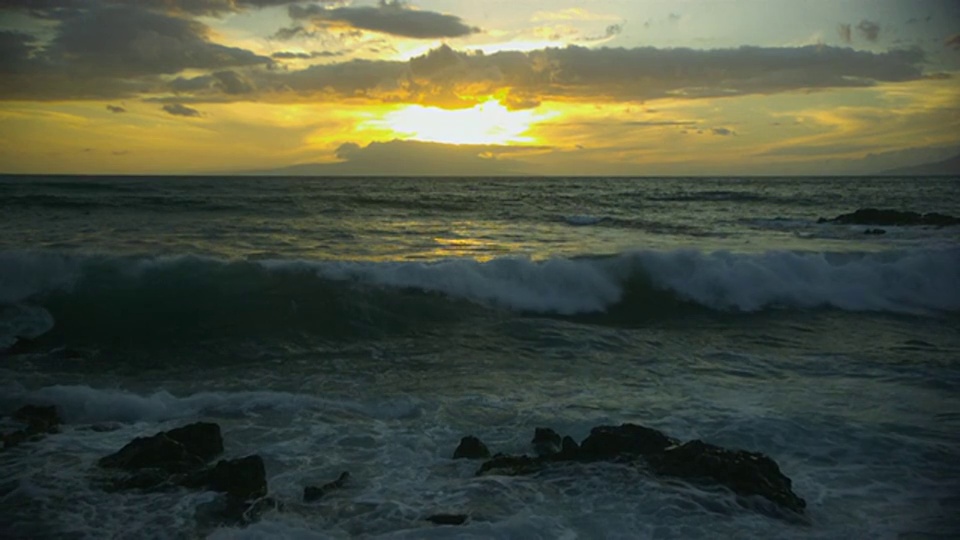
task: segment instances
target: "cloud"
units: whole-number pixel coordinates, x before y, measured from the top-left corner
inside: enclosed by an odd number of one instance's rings
[[[107,5],[129,5],[161,12],[205,16],[219,16],[252,8],[263,8],[293,4],[304,0],[98,0],[4,0],[0,5],[0,10],[23,10],[36,17],[56,19],[71,11],[87,8],[96,3]]]
[[[373,176],[388,174],[392,176],[413,176],[512,175],[528,173],[531,169],[529,163],[507,156],[530,151],[543,151],[545,147],[521,147],[490,145],[461,145],[410,140],[393,140],[381,142],[376,141],[363,146],[353,142],[345,142],[333,151],[339,162],[329,163],[306,163],[278,169],[263,171],[247,171],[246,174],[270,175]]]
[[[292,19],[307,19],[321,27],[335,27],[339,26],[406,37],[423,39],[464,36],[481,31],[477,28],[469,26],[456,16],[427,11],[414,10],[407,7],[402,2],[382,0],[376,8],[367,6],[327,8],[313,4],[303,6],[295,4],[290,6],[289,13]]]
[[[871,42],[877,41],[880,31],[880,26],[875,22],[867,20],[862,20],[857,26],[858,31],[862,37]]]
[[[960,49],[960,33],[951,36],[946,39],[944,43],[945,46],[954,48],[955,49]]]
[[[168,104],[163,106],[162,109],[169,114],[177,116],[192,117],[197,117],[201,116],[200,111],[183,105],[178,103]]]
[[[105,106],[107,110],[113,113],[122,113],[126,112],[126,109],[120,106],[110,105],[109,104]]]
[[[736,132],[728,128],[722,127],[712,128],[711,131],[714,135],[723,136],[729,136],[736,135]]]
[[[293,25],[295,26],[280,28],[269,38],[274,40],[287,41],[299,36],[310,38],[315,36],[317,32],[310,31],[301,25]]]
[[[852,41],[852,26],[849,24],[838,24],[838,34],[840,39],[843,43],[850,44]]]
[[[111,7],[95,7],[72,15],[61,21],[57,34],[46,51],[47,56],[57,64],[66,66],[75,73],[120,76],[131,76],[149,74],[174,74],[186,69],[217,69],[268,63],[269,59],[240,48],[223,46],[208,40],[209,29],[200,22],[130,6]]]
[[[347,51],[313,51],[309,53],[303,52],[280,51],[272,54],[271,57],[275,59],[309,59],[321,57],[335,57],[344,55]]]
[[[214,85],[226,94],[245,94],[253,92],[255,88],[251,82],[241,75],[234,71],[228,70],[214,72],[212,76],[215,81]]]

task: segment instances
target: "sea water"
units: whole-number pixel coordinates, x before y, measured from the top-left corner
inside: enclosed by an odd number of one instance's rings
[[[866,206],[960,215],[960,180],[953,178],[180,178],[0,177],[0,350],[0,414],[27,404],[55,404],[66,422],[59,433],[0,452],[0,532],[7,538],[950,538],[960,531],[960,227],[883,227],[885,234],[865,234],[866,226],[816,222]],[[805,525],[756,512],[724,488],[655,477],[635,468],[614,464],[562,467],[529,477],[473,476],[478,463],[450,459],[461,436],[476,434],[494,451],[526,453],[535,427],[551,427],[580,441],[594,425],[626,422],[654,427],[676,437],[765,453],[775,459],[808,504]],[[228,458],[257,453],[265,459],[270,495],[284,505],[248,527],[215,526],[203,516],[218,494],[194,491],[108,492],[101,489],[96,461],[132,439],[199,420],[221,424]],[[330,482],[345,470],[352,475],[345,487],[313,503],[302,502],[303,487]],[[465,526],[434,526],[423,518],[436,513],[468,514]]]

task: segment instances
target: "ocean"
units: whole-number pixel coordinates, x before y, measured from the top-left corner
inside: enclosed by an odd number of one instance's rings
[[[56,405],[64,422],[60,432],[0,452],[0,537],[9,538],[950,538],[960,532],[960,227],[886,226],[883,234],[864,234],[871,226],[816,222],[866,207],[960,214],[960,178],[285,178],[0,176],[0,350],[0,413],[6,416],[25,404]],[[639,423],[678,437],[764,453],[775,460],[807,503],[805,524],[754,511],[726,489],[660,477],[618,464],[567,467],[528,476],[474,476],[478,462],[450,459],[461,437],[475,434],[495,452],[528,453],[534,428],[547,426],[581,441],[594,425]],[[112,492],[99,488],[97,461],[132,439],[200,420],[220,424],[228,458],[257,453],[265,460],[270,496],[284,505],[246,526],[210,525],[202,516],[216,493],[186,489]],[[317,502],[303,502],[303,487],[328,482],[345,470],[351,481]],[[464,526],[435,526],[423,518],[436,513],[467,514]]]

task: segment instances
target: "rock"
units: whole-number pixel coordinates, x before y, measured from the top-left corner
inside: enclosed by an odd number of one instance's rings
[[[454,453],[453,459],[484,459],[490,457],[490,453],[485,444],[476,437],[471,435],[463,437],[460,442]]]
[[[251,502],[231,496],[227,496],[199,505],[196,510],[195,519],[200,525],[202,529],[211,529],[202,536],[213,532],[215,528],[224,526],[237,527],[247,526],[258,521],[264,513],[273,510],[281,511],[283,507],[282,503],[270,497],[264,497]]]
[[[533,458],[525,455],[519,456],[513,456],[502,454],[497,454],[487,461],[483,463],[476,473],[476,477],[489,473],[510,476],[517,476],[531,474],[539,472],[548,461],[546,458]]]
[[[462,525],[468,520],[468,516],[464,514],[434,514],[424,519],[438,525]]]
[[[901,211],[889,209],[863,208],[850,213],[839,215],[832,219],[819,218],[818,223],[830,223],[885,226],[915,226],[919,225],[939,227],[960,225],[960,218],[935,212],[925,214],[909,211]]]
[[[708,479],[725,486],[741,495],[759,495],[797,513],[801,513],[806,505],[805,501],[793,492],[791,479],[782,474],[776,462],[763,454],[737,450],[732,450],[705,443],[699,440],[694,440],[648,457],[648,461],[655,472],[687,479]]]
[[[881,235],[886,234],[886,230],[877,228],[872,228],[874,229],[866,229],[863,234],[872,235]]]
[[[192,453],[181,443],[168,437],[166,433],[162,432],[152,436],[136,438],[115,453],[102,458],[97,462],[101,467],[134,470],[145,468],[155,468],[164,470],[170,473],[177,473],[188,472],[202,466],[205,460]]]
[[[48,433],[55,432],[61,421],[55,406],[46,406],[26,405],[14,412],[13,417],[15,419],[28,424],[27,433]]]
[[[575,460],[580,458],[580,447],[572,437],[568,436],[564,436],[561,442],[561,451],[552,457],[556,460]]]
[[[224,451],[223,442],[220,428],[218,424],[206,422],[197,422],[182,427],[173,429],[166,432],[167,437],[181,443],[188,451],[207,462]]]
[[[668,447],[675,445],[679,442],[657,430],[633,424],[626,423],[619,426],[598,426],[593,428],[589,436],[581,443],[579,453],[581,459],[592,460],[599,460],[626,457],[643,456],[661,452]]]
[[[223,444],[218,424],[199,422],[165,432],[161,432],[149,437],[138,437],[113,454],[101,458],[98,463],[101,467],[131,470],[146,468],[158,468],[171,473],[183,473],[193,471],[201,466],[223,450]]]
[[[535,433],[531,443],[536,454],[541,457],[547,457],[559,453],[561,449],[561,436],[556,432],[549,428],[539,428],[535,428]]]
[[[3,447],[5,449],[11,448],[29,440],[33,436],[25,430],[19,430],[2,435]]]
[[[342,488],[350,477],[349,472],[342,472],[336,480],[327,483],[320,487],[308,486],[304,488],[303,496],[304,502],[312,502],[323,497],[331,491]]]
[[[243,458],[228,460],[221,460],[213,467],[189,475],[177,484],[185,487],[200,488],[227,493],[230,497],[240,500],[248,500],[264,496],[267,492],[266,472],[263,460],[259,455],[251,455]]]

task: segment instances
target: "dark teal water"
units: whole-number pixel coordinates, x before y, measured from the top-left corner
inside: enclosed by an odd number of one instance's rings
[[[951,534],[957,530],[960,424],[960,232],[955,228],[887,227],[884,235],[865,235],[865,226],[818,224],[816,220],[870,206],[960,215],[960,180],[915,178],[625,179],[341,179],[0,177],[0,346],[14,347],[0,357],[0,413],[30,402],[58,404],[68,422],[62,433],[1,455],[3,524],[15,537],[206,536],[196,512],[213,494],[108,494],[93,487],[94,461],[132,438],[201,418],[223,425],[229,457],[257,451],[266,459],[272,494],[288,506],[246,530],[213,530],[215,537],[595,537],[890,537]],[[658,480],[620,469],[508,479],[474,478],[472,467],[448,459],[461,436],[473,432],[498,451],[524,452],[534,427],[546,425],[581,439],[593,425],[629,421],[663,429],[674,436],[759,451],[774,457],[808,503],[810,526],[790,524],[743,508],[732,494]],[[298,501],[303,485],[328,481],[349,469],[356,481],[336,497],[310,506]],[[439,511],[471,513],[467,528],[427,529],[420,518]],[[120,430],[101,434],[84,427],[118,421]]]

